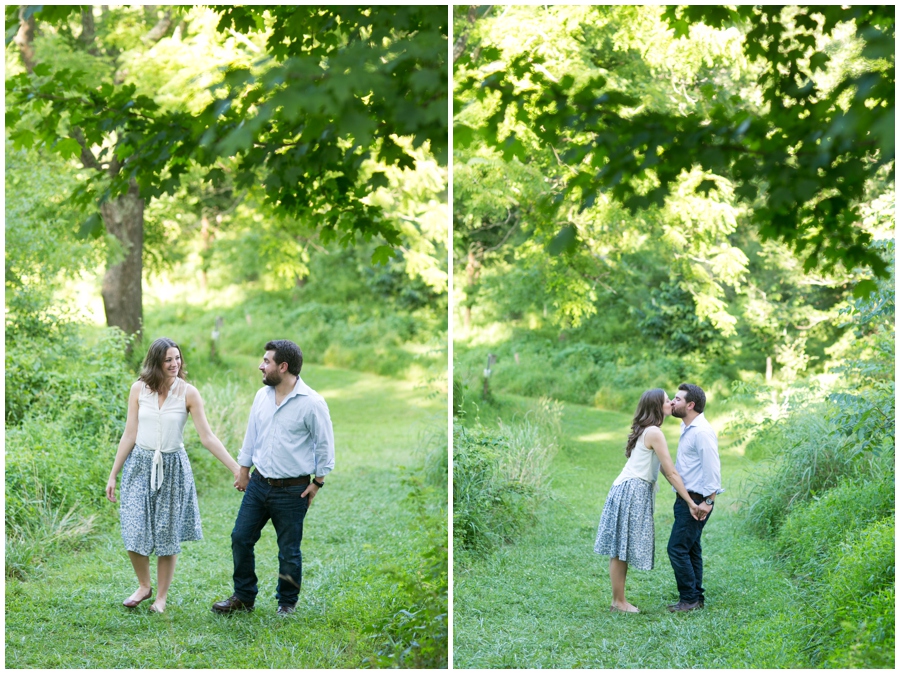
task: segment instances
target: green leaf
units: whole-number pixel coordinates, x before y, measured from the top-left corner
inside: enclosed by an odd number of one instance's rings
[[[79,157],[81,153],[81,145],[75,139],[69,138],[63,138],[56,143],[54,150],[64,158],[75,157]]]
[[[96,239],[100,237],[105,230],[104,224],[99,214],[94,213],[85,220],[82,224],[77,235],[81,239],[91,238]]]
[[[389,263],[394,254],[394,250],[391,246],[379,245],[374,250],[371,260],[373,264],[386,265]]]
[[[708,196],[710,191],[717,188],[716,182],[709,179],[705,179],[700,182],[695,191],[698,193],[702,193],[706,196]]]
[[[369,180],[369,184],[371,185],[373,190],[377,189],[381,187],[387,187],[389,184],[389,180],[387,176],[384,172],[374,172]]]
[[[853,296],[857,298],[866,299],[878,290],[876,282],[870,279],[863,279],[857,283],[853,291]]]
[[[48,64],[44,63],[40,63],[35,65],[33,69],[34,74],[40,77],[44,77],[48,76],[52,73],[52,69]]]
[[[577,244],[577,237],[574,225],[567,225],[563,227],[551,241],[548,247],[548,251],[553,255],[559,255],[565,253],[573,253]]]
[[[35,134],[29,129],[21,128],[23,129],[17,129],[11,134],[11,138],[13,141],[13,146],[18,149],[25,147],[29,149],[34,146]]]

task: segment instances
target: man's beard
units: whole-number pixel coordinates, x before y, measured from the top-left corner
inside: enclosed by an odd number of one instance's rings
[[[283,380],[282,376],[276,372],[266,375],[264,375],[263,382],[264,385],[273,386],[273,387],[279,385]]]
[[[676,418],[682,419],[686,418],[686,410],[683,408],[677,409],[673,408],[672,412],[672,416]]]

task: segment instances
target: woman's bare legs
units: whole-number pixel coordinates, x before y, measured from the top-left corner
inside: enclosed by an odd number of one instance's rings
[[[177,560],[177,555],[169,555],[167,556],[159,556],[157,562],[157,582],[158,586],[156,599],[153,603],[153,607],[156,611],[161,613],[165,610],[167,593],[173,579]]]
[[[628,612],[639,612],[637,608],[625,600],[625,584],[628,566],[627,562],[621,560],[616,557],[610,557],[610,563],[609,570],[612,589],[612,606],[620,610]]]
[[[132,551],[127,551],[139,582],[139,589],[132,594],[128,599],[137,600],[146,597],[147,593],[151,590],[151,578],[149,564],[149,557],[141,555]]]

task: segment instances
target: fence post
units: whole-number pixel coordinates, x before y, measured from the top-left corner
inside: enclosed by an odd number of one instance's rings
[[[484,371],[483,390],[483,394],[482,396],[483,400],[487,401],[491,400],[491,394],[489,388],[489,378],[492,372],[492,367],[496,362],[497,358],[495,354],[488,354],[487,365]]]

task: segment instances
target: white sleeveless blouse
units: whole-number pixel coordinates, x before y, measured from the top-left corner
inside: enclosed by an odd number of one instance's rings
[[[638,439],[632,453],[619,476],[614,481],[613,486],[618,485],[628,479],[637,478],[656,485],[660,466],[659,458],[653,450],[646,447],[643,441],[649,426]]]
[[[136,444],[141,449],[154,452],[153,467],[151,474],[151,491],[156,491],[161,487],[164,476],[162,454],[175,452],[183,449],[183,431],[188,415],[186,404],[187,383],[180,378],[176,378],[161,409],[158,394],[143,384],[139,395],[138,424]]]

